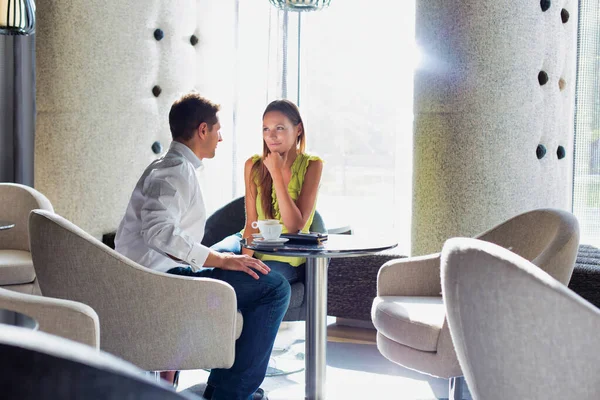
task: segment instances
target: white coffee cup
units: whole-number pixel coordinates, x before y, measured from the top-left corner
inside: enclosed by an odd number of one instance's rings
[[[251,223],[252,228],[256,229],[258,228],[263,238],[267,240],[274,240],[279,238],[282,232],[282,226],[279,220],[273,219],[268,219],[266,220],[261,220],[255,221]]]

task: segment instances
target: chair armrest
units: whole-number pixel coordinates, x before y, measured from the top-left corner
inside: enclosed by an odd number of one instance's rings
[[[106,274],[102,277],[106,280],[122,279],[126,275],[125,282],[114,286],[109,307],[103,305],[98,310],[102,324],[102,349],[129,361],[145,370],[180,370],[210,368],[230,368],[234,361],[238,326],[237,299],[234,289],[228,283],[215,279],[186,277],[158,272],[136,266],[132,268],[122,265],[116,265],[115,274]],[[107,292],[96,292],[90,299],[90,304],[106,303]]]
[[[379,270],[377,280],[377,296],[441,296],[440,265],[440,253],[423,256],[393,260],[385,263]]]
[[[82,343],[98,349],[100,343],[99,321],[98,316],[92,308],[82,303],[66,300],[26,294],[0,289],[0,308],[22,313],[35,319],[39,324],[39,330],[51,334]]]
[[[141,353],[143,357],[132,361],[146,370],[168,369],[177,370],[207,368],[230,368],[235,358],[235,343],[237,336],[237,299],[232,286],[225,282],[207,278],[193,278],[152,272],[152,279],[144,285],[144,291],[148,290],[149,296],[144,296],[143,300],[128,313],[129,317],[146,314],[146,318],[137,318],[130,321],[133,325],[128,328],[128,332],[138,332],[133,339],[141,345],[145,343],[154,343],[152,353]]]

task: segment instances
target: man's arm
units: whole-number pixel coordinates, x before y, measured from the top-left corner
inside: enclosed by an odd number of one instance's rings
[[[141,210],[142,228],[142,235],[147,245],[151,248],[175,260],[187,263],[195,270],[203,266],[242,271],[257,279],[260,277],[253,270],[266,274],[271,270],[263,262],[246,255],[235,255],[218,253],[200,244],[200,240],[196,240],[180,228],[181,210],[188,208],[188,203],[184,198],[173,179],[151,179],[145,189],[146,200]]]
[[[148,177],[148,181],[144,188],[145,201],[141,210],[142,234],[147,246],[173,259],[182,261],[189,264],[195,270],[203,266],[209,254],[210,250],[180,228],[180,223],[182,211],[187,208],[187,202],[184,198],[181,189],[177,188],[182,184],[177,182],[171,177],[158,178]]]

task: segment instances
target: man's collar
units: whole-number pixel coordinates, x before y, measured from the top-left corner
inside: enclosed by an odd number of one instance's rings
[[[170,150],[173,150],[181,154],[186,159],[191,162],[195,169],[197,169],[203,165],[201,159],[197,157],[194,153],[189,147],[184,144],[177,141],[172,141],[170,146]]]

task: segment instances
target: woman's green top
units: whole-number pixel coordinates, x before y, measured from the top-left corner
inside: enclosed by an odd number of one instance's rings
[[[291,178],[288,187],[288,192],[293,202],[297,201],[302,189],[306,173],[308,166],[311,161],[322,161],[320,157],[311,155],[304,153],[300,153],[296,158],[291,167]],[[255,253],[255,257],[263,261],[273,260],[285,262],[295,267],[299,266],[305,262],[305,258],[299,257],[289,257],[270,255]],[[257,183],[256,209],[259,220],[267,219],[262,208],[261,198],[262,194],[260,188]],[[275,189],[273,186],[271,193],[271,197],[274,210],[273,218],[278,220],[283,223],[280,212]],[[301,231],[308,232],[313,220],[315,210],[314,206],[305,225]],[[259,155],[254,155],[252,158],[254,164],[262,157]],[[284,224],[282,233],[288,233]]]

